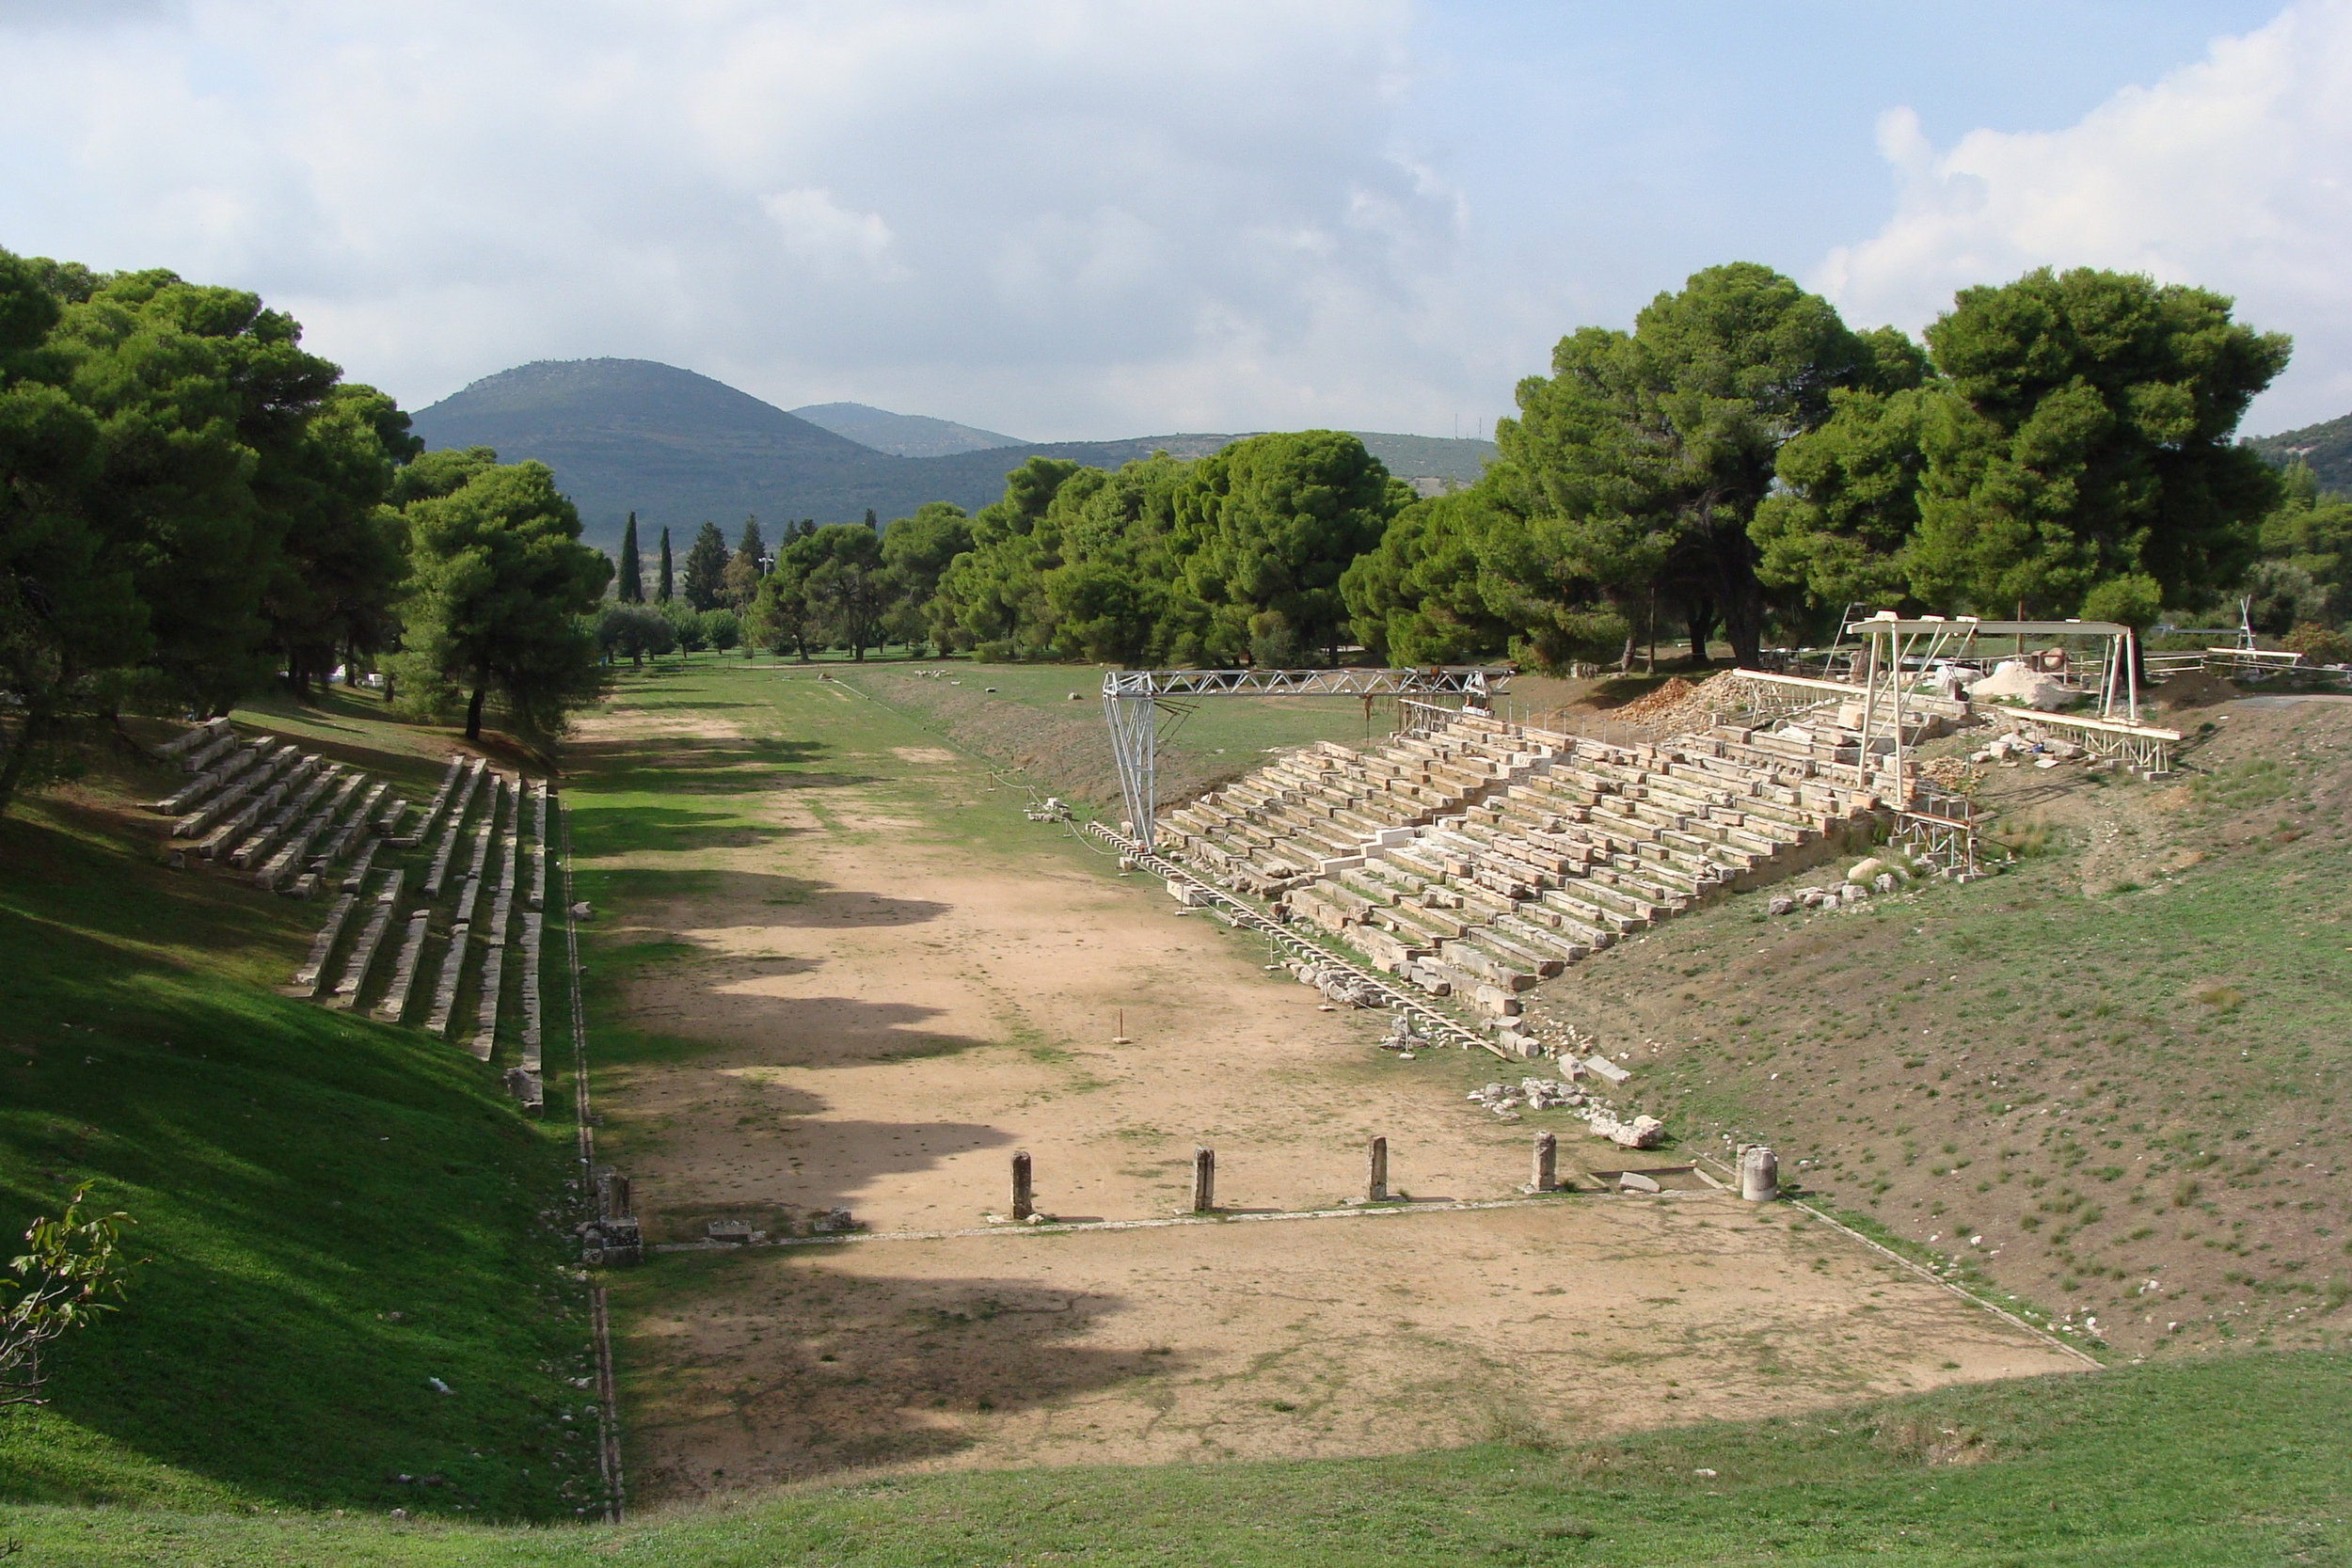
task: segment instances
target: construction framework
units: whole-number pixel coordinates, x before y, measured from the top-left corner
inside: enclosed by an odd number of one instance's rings
[[[1155,844],[1157,716],[1162,709],[1180,716],[1193,712],[1191,699],[1229,696],[1354,696],[1359,698],[1455,696],[1481,707],[1510,673],[1503,668],[1481,666],[1412,669],[1247,670],[1134,670],[1106,672],[1101,694],[1127,814],[1128,833],[1147,852]]]
[[[2101,667],[2099,717],[2104,725],[2139,726],[2137,641],[2132,627],[2099,621],[2007,621],[1937,617],[1903,618],[1893,611],[1881,611],[1869,618],[1847,623],[1841,635],[1858,633],[1866,640],[1867,651],[1863,691],[1862,766],[1867,768],[1874,751],[1873,742],[1883,733],[1894,738],[1889,756],[1894,782],[1894,804],[1899,811],[1908,808],[1911,794],[1904,778],[1901,739],[1906,694],[1915,679],[1931,677],[1937,659],[1977,656],[1976,640],[1988,636],[2053,637],[2099,638],[2107,644]],[[2120,721],[2115,711],[2120,703],[2125,712]]]

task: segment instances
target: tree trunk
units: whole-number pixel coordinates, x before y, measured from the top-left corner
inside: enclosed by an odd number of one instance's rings
[[[8,752],[5,764],[0,764],[0,816],[5,816],[25,773],[36,746],[47,725],[47,715],[40,707],[27,708],[15,746]]]
[[[1692,645],[1692,657],[1694,664],[1704,666],[1709,662],[1707,646],[1717,621],[1711,603],[1703,597],[1693,597],[1686,607],[1686,616]]]
[[[486,684],[477,684],[469,702],[465,735],[468,739],[477,742],[481,740],[483,713],[486,693]]]

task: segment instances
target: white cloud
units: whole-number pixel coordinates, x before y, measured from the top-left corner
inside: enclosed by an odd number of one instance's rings
[[[2037,134],[1976,130],[1939,154],[1907,108],[1882,117],[1878,144],[1899,182],[1898,210],[1873,239],[1831,251],[1814,280],[1856,323],[1889,321],[1915,330],[1946,309],[1958,287],[2006,280],[2036,266],[2098,265],[2214,289],[2236,296],[2239,319],[2296,337],[2296,362],[2248,423],[2258,431],[2328,419],[2352,407],[2352,297],[2344,259],[2352,253],[2352,0],[2296,4],[2261,30],[2214,42],[2206,57],[2149,86],[2123,89],[2071,128]]]
[[[888,224],[876,213],[856,213],[841,208],[828,189],[801,188],[761,197],[758,204],[782,232],[787,252],[814,267],[826,281],[839,281],[860,274],[884,280],[905,277],[909,273],[892,255],[894,236]]]
[[[304,320],[312,345],[415,405],[521,359],[611,355],[660,358],[717,375],[786,405],[846,395],[1042,436],[1269,426],[1334,416],[1408,428],[1458,403],[1469,351],[1447,353],[1462,213],[1442,181],[1390,153],[1410,21],[1405,0],[865,0],[860,5],[758,0],[422,0],[398,7],[321,7],[297,0],[194,0],[185,6],[119,6],[100,28],[35,27],[0,9],[0,245],[113,267],[167,265],[194,278],[254,287]]]

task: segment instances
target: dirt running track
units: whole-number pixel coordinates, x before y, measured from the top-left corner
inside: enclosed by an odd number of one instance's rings
[[[1242,1212],[1327,1208],[1357,1190],[1366,1135],[1390,1138],[1392,1185],[1421,1199],[1506,1197],[1524,1178],[1530,1132],[1558,1130],[1565,1166],[1600,1149],[1558,1114],[1503,1125],[1462,1101],[1463,1087],[1504,1069],[1449,1051],[1398,1063],[1371,1048],[1385,1020],[1322,1011],[1315,994],[1264,970],[1263,944],[1173,906],[1150,878],[1123,879],[1059,828],[1019,821],[1020,798],[902,719],[821,684],[734,673],[727,730],[821,743],[729,807],[752,825],[580,863],[630,873],[638,895],[597,922],[596,949],[666,955],[631,967],[613,1024],[673,1042],[597,1077],[609,1152],[632,1174],[650,1241],[694,1240],[713,1217],[780,1229],[839,1204],[876,1231],[970,1227],[1003,1211],[1009,1152],[1033,1153],[1041,1207],[1062,1218],[1145,1219],[1187,1208],[1193,1146],[1216,1148],[1220,1203]],[[1948,1381],[2057,1371],[2079,1365],[1828,1231],[1717,1196],[1568,1199],[1538,1208],[672,1255],[620,1281],[634,1495],[643,1501],[857,1469],[1387,1453],[1528,1430],[1570,1435],[1690,1418],[1758,1415]],[[582,751],[675,763],[717,731],[691,706],[622,707],[592,722]]]

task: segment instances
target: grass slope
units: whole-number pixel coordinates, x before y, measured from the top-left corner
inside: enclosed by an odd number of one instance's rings
[[[1599,1565],[1857,1564],[1897,1560],[1922,1568],[2210,1568],[2344,1560],[2352,1537],[2343,1520],[2352,1465],[2335,1434],[2352,1416],[2352,1365],[2342,1355],[2307,1353],[2228,1357],[1950,1390],[1815,1418],[1700,1427],[1548,1450],[1500,1441],[1449,1453],[1384,1460],[955,1474],[818,1488],[603,1528],[492,1529],[439,1523],[0,1509],[0,1531],[27,1544],[26,1560],[101,1564],[562,1564],[623,1561],[659,1568],[759,1568],[777,1563],[907,1568],[1010,1562],[1311,1568],[1470,1563]]]
[[[557,1436],[559,1406],[580,1403],[586,1329],[551,1210],[568,1172],[564,1130],[528,1123],[476,1063],[442,1042],[276,995],[322,911],[203,873],[165,871],[152,859],[157,819],[125,812],[124,801],[160,793],[167,775],[130,772],[19,808],[0,832],[0,1224],[10,1237],[84,1180],[98,1202],[132,1213],[138,1267],[122,1311],[61,1346],[49,1406],[0,1412],[0,1496],[17,1501],[153,1504],[181,1508],[352,1508],[516,1518],[569,1517],[587,1483]],[[322,709],[310,716],[380,765],[399,760],[369,746],[365,717]]]
[[[2097,1334],[2124,1354],[2154,1354],[2249,1338],[2316,1346],[2352,1332],[2352,1212],[2341,1177],[2352,1158],[2352,1004],[2343,984],[2352,942],[2342,882],[2352,838],[2352,706],[2310,702],[2287,707],[2233,703],[2204,722],[2174,784],[2103,784],[2077,771],[1992,770],[1985,801],[2024,858],[2000,877],[1962,888],[1938,884],[1848,911],[1766,918],[1761,893],[1721,904],[1581,964],[1541,992],[1539,1006],[1632,1053],[1641,1102],[1693,1144],[1767,1140],[1804,1183],[1836,1205],[2062,1317],[2097,1319]]]

